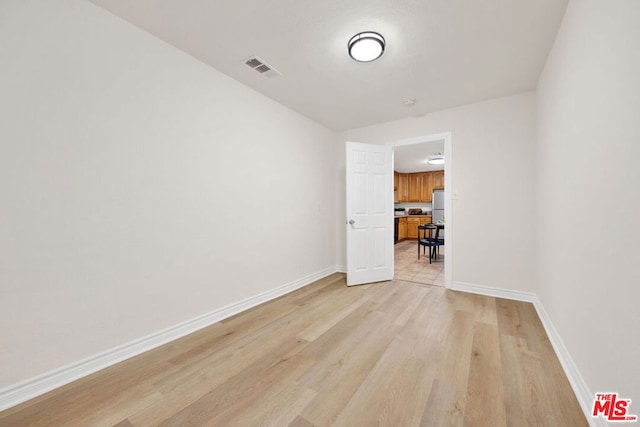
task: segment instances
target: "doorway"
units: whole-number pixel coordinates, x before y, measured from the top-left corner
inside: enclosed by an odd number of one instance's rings
[[[398,172],[394,177],[394,210],[396,214],[394,221],[399,224],[398,241],[394,242],[394,279],[409,281],[435,286],[451,288],[452,278],[452,243],[453,219],[452,204],[453,194],[451,166],[451,133],[445,133],[408,139],[389,143],[394,152],[394,171]],[[438,247],[438,256],[430,262],[428,248],[424,253],[420,247],[420,259],[418,259],[418,226],[431,222],[440,224],[441,240],[442,245]],[[444,164],[428,164],[427,160],[440,156],[444,158]]]

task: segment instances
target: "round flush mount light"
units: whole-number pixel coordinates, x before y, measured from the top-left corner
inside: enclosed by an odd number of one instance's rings
[[[385,40],[380,34],[373,32],[361,32],[351,38],[348,43],[348,51],[350,56],[355,60],[361,62],[369,62],[377,59],[384,53],[385,47]]]
[[[445,161],[444,156],[440,153],[436,153],[428,157],[427,163],[431,165],[441,165],[445,163]]]

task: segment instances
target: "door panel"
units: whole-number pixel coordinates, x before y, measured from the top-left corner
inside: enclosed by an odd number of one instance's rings
[[[393,278],[393,236],[394,231],[393,202],[393,172],[391,148],[377,145],[347,142],[346,147],[347,232],[347,282],[348,286],[379,281],[389,280]]]

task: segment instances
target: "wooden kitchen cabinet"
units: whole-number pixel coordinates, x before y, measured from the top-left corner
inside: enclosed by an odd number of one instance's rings
[[[409,191],[408,202],[417,202],[421,201],[422,180],[421,177],[422,173],[409,173]]]
[[[421,192],[420,201],[425,202],[432,202],[433,180],[432,178],[434,174],[430,172],[420,173],[421,185]]]
[[[399,173],[394,171],[394,189],[393,187],[394,193],[394,203],[398,203],[399,201],[400,192],[399,191]]]
[[[401,241],[406,239],[407,237],[407,218],[405,217],[401,217],[403,218],[399,218],[398,236],[398,240]]]
[[[444,189],[444,171],[425,172],[417,173],[400,173],[394,171],[394,203],[413,202],[432,202],[432,193],[434,189]]]
[[[444,171],[436,171],[432,172],[432,188],[435,189],[444,189]]]
[[[409,179],[408,174],[398,173],[398,179],[397,202],[409,202]]]
[[[417,216],[415,217],[410,217],[406,218],[407,220],[407,239],[418,240],[418,226],[428,224],[432,222],[431,216]]]
[[[418,217],[411,217],[407,218],[407,238],[410,239],[417,240],[418,236],[418,228],[419,222],[420,222]]]

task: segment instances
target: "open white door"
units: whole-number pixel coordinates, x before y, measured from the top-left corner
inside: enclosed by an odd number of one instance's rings
[[[393,241],[394,237],[393,198],[393,164],[391,147],[351,142],[346,142],[346,206],[347,278],[347,286],[382,281],[391,280],[394,274]]]

